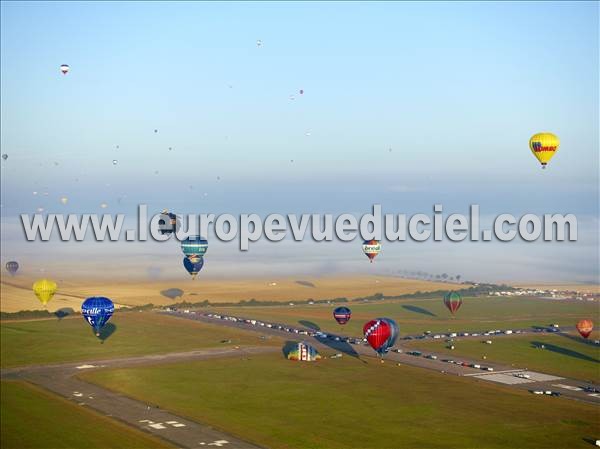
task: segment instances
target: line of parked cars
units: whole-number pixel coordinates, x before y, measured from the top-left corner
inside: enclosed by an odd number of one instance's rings
[[[480,364],[473,363],[462,361],[457,361],[450,359],[441,359],[442,362],[453,364],[465,367],[470,367],[475,369],[479,369],[483,371],[493,372],[495,368],[480,365]]]
[[[533,394],[540,395],[547,395],[556,397],[561,395],[561,393],[559,392],[548,390],[531,390],[529,391]]]
[[[509,329],[503,330],[498,329],[494,330],[490,330],[485,332],[452,332],[446,333],[434,334],[430,331],[425,331],[422,335],[412,336],[409,335],[402,338],[405,340],[412,340],[416,339],[418,340],[430,338],[435,339],[446,339],[447,342],[451,339],[459,337],[472,337],[496,335],[503,335],[520,334],[526,331],[521,330],[515,330]]]
[[[359,338],[353,338],[345,336],[341,336],[333,334],[329,334],[321,331],[301,328],[297,328],[287,325],[276,323],[265,322],[260,320],[242,318],[238,317],[213,313],[208,313],[203,315],[208,318],[234,322],[256,327],[262,327],[284,331],[290,333],[318,338],[323,340],[327,339],[339,342],[344,342],[356,345],[367,344],[365,339]]]

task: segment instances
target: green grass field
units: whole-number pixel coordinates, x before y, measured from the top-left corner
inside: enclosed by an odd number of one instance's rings
[[[396,320],[400,326],[401,335],[419,333],[428,330],[435,332],[444,332],[450,330],[466,330],[471,331],[529,327],[533,325],[546,325],[556,322],[564,326],[574,326],[579,319],[586,317],[600,324],[600,309],[596,302],[570,301],[554,301],[531,298],[478,297],[476,298],[463,298],[464,303],[454,318],[443,304],[441,298],[345,304],[352,309],[352,320],[344,326],[338,325],[332,317],[332,312],[336,305],[286,306],[256,307],[239,307],[215,308],[215,310],[235,315],[296,325],[303,324],[311,326],[310,322],[325,331],[344,333],[359,336],[362,332],[362,325],[374,317],[388,317]]]
[[[146,312],[130,313],[116,313],[106,327],[112,334],[104,334],[104,340],[97,338],[88,324],[80,317],[62,319],[10,322],[1,322],[0,327],[1,364],[2,368],[24,365],[87,360],[190,350],[215,346],[222,346],[220,340],[231,339],[231,345],[240,344],[260,345],[269,343],[274,340],[261,341],[257,334]]]
[[[474,339],[454,339],[455,350],[451,350],[446,347],[448,344],[442,341],[411,341],[408,345],[423,351],[429,351],[448,354],[454,359],[462,357],[483,360],[484,354],[488,361],[528,368],[575,379],[600,381],[600,346],[591,344],[583,341],[577,337],[571,338],[559,335],[533,334],[532,335],[516,336],[494,338],[493,336]],[[488,339],[492,341],[491,346],[482,342]],[[545,349],[536,348],[541,344],[545,345]]]
[[[600,433],[597,408],[592,405],[553,398],[535,396],[523,391],[507,389],[481,381],[449,376],[391,363],[382,364],[367,358],[367,363],[350,357],[327,359],[311,364],[286,361],[280,354],[268,354],[245,359],[232,359],[130,369],[109,370],[86,373],[84,378],[130,396],[154,403],[177,413],[222,429],[269,448],[395,448],[507,448],[590,447],[584,438],[597,437]]]
[[[70,449],[74,448],[99,449],[132,449],[171,448],[172,446],[151,436],[130,428],[87,409],[25,383],[2,381],[1,386],[0,427],[0,446],[4,449],[24,449],[29,448],[50,449]]]

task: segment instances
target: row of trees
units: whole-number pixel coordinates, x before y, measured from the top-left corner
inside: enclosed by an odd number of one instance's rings
[[[439,274],[426,272],[424,271],[399,270],[398,272],[402,278],[413,278],[427,280],[433,280],[455,282],[460,283],[463,278],[460,274],[451,275],[447,273],[441,273]]]

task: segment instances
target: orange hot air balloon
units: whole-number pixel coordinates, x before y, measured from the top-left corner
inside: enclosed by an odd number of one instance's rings
[[[577,323],[576,327],[582,337],[587,338],[588,338],[591,333],[593,329],[593,322],[590,320],[586,319],[582,319]]]

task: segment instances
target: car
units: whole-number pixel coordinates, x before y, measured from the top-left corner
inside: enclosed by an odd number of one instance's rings
[[[544,394],[544,392],[540,390],[531,390],[530,389],[531,393],[538,395],[540,395]]]
[[[437,356],[432,354],[430,354],[425,357],[432,360],[437,360]]]
[[[391,351],[397,353],[401,353],[403,352],[402,349],[397,348],[393,348],[392,350],[391,348]]]

